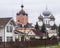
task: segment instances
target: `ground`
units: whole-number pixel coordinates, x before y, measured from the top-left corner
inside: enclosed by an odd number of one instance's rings
[[[55,45],[53,46],[49,46],[41,47],[43,46],[33,47],[27,47],[30,48],[60,48],[60,45]]]
[[[31,48],[60,48],[60,46],[50,46],[48,47],[28,47]]]

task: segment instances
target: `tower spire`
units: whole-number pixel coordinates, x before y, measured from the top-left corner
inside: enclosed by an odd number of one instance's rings
[[[46,5],[46,10],[48,10],[47,3]]]
[[[21,7],[23,10],[24,5],[23,4],[23,0],[22,1]]]

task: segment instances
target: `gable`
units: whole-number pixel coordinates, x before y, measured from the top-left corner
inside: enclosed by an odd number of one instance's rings
[[[32,31],[29,31],[28,35],[34,35],[36,34]]]
[[[7,23],[6,27],[7,26],[13,25],[11,26],[16,26],[16,24],[14,20],[12,19]]]

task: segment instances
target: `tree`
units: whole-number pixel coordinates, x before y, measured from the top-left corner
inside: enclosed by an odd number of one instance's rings
[[[53,30],[57,29],[57,27],[55,23],[52,27],[51,25],[51,29]]]
[[[38,23],[36,23],[35,28],[35,29],[39,29]]]
[[[59,35],[60,37],[60,24],[58,28]]]
[[[41,32],[46,33],[46,30],[44,22],[43,25],[41,29]]]

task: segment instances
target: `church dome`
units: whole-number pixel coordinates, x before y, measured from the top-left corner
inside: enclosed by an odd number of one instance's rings
[[[50,19],[56,20],[55,19],[53,15],[52,16],[51,14]]]
[[[45,16],[49,16],[51,14],[50,11],[47,10],[43,12],[44,17]]]
[[[16,14],[19,15],[20,15],[20,14],[28,16],[28,15],[23,9],[18,13]]]
[[[39,19],[43,19],[43,16],[40,15],[38,18]]]
[[[24,6],[22,4],[21,7],[22,8],[20,12],[19,10],[19,14],[18,12],[17,15],[21,15],[20,14],[28,16],[28,15],[23,9]]]
[[[43,16],[40,15],[38,18],[39,20],[43,21]]]
[[[20,14],[28,16],[28,15],[23,9],[17,14],[21,15]]]

